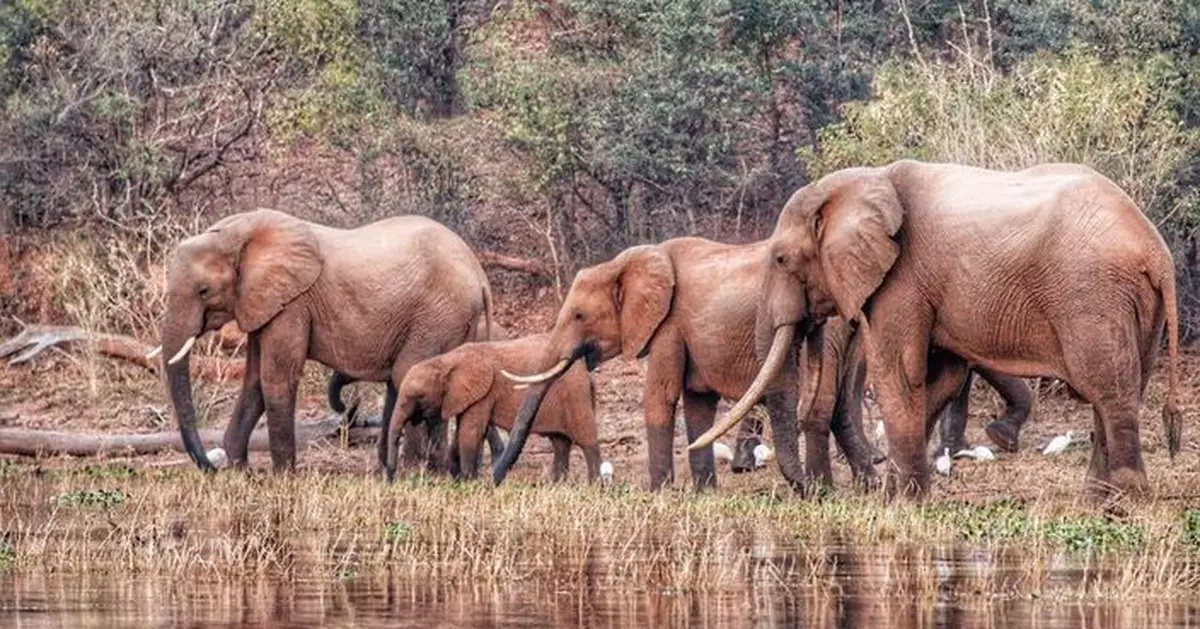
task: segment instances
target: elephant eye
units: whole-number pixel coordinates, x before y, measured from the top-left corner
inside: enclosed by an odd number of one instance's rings
[[[781,267],[786,266],[787,262],[787,257],[783,254],[778,254],[775,258],[776,263]]]
[[[582,311],[574,311],[573,316],[574,320],[578,321],[582,321],[584,317],[584,315]]]
[[[211,289],[206,285],[202,285],[197,289],[197,293],[200,298],[203,299],[208,297],[211,291]]]

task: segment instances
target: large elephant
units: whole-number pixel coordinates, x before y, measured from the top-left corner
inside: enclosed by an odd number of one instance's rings
[[[1016,376],[1060,378],[1094,406],[1091,488],[1143,492],[1148,487],[1139,438],[1138,411],[1166,326],[1169,352],[1168,389],[1163,418],[1169,453],[1177,454],[1181,430],[1177,376],[1178,326],[1172,254],[1151,222],[1118,186],[1087,166],[1051,163],[1017,172],[904,160],[883,167],[842,169],[798,190],[784,206],[769,244],[768,270],[763,278],[763,308],[774,332],[771,353],[748,396],[772,381],[797,328],[806,336],[835,314],[857,322],[863,332],[869,373],[885,419],[890,457],[888,495],[926,496],[929,480],[926,449],[932,409],[939,409],[960,389],[970,364]],[[740,419],[731,414],[689,447],[701,450]]]
[[[168,269],[167,310],[161,326],[161,351],[167,359],[166,380],[185,448],[200,470],[213,470],[196,433],[189,375],[189,353],[196,338],[233,320],[248,334],[246,370],[242,390],[222,441],[232,464],[244,467],[249,436],[260,415],[266,412],[273,469],[290,470],[295,464],[294,415],[298,382],[306,359],[313,359],[356,380],[398,383],[413,364],[472,340],[481,323],[487,330],[491,319],[491,290],[481,265],[464,241],[441,224],[420,216],[392,217],[353,229],[338,229],[308,222],[278,211],[260,209],[223,218],[202,233],[184,240],[173,251]],[[406,436],[406,456],[426,448],[428,438],[415,431]],[[379,460],[385,459],[386,426],[379,442]]]
[[[573,361],[583,356],[591,367],[622,354],[629,360],[648,356],[644,403],[651,490],[674,481],[673,441],[676,405],[682,396],[687,438],[694,439],[711,426],[719,400],[739,398],[756,375],[755,324],[759,285],[768,243],[764,241],[741,245],[723,244],[693,236],[629,248],[610,261],[579,271],[561,308],[540,368],[547,370],[533,376],[505,375],[521,383],[547,382],[567,370]],[[799,473],[794,370],[777,373],[779,385],[767,393],[767,407],[775,432],[776,458],[794,486],[804,483]],[[539,389],[535,388],[509,436],[504,455],[493,468],[494,482],[501,482],[522,448]],[[877,453],[867,444],[859,426],[835,427],[835,434],[855,470],[868,474]],[[712,448],[688,453],[694,487],[715,487],[716,477]],[[753,432],[743,430],[739,443],[753,439]]]
[[[546,334],[536,334],[513,340],[464,344],[448,352],[422,361],[409,370],[399,387],[399,401],[390,419],[392,439],[385,468],[388,478],[394,479],[400,429],[410,421],[439,419],[448,423],[457,418],[456,437],[449,464],[457,477],[473,478],[477,475],[478,452],[486,430],[494,426],[510,430],[525,392],[498,374],[500,370],[524,370],[536,368],[545,354],[550,336]],[[576,365],[549,386],[532,426],[532,431],[550,437],[554,452],[552,479],[556,481],[564,479],[568,471],[570,447],[573,443],[582,449],[587,463],[589,480],[595,481],[599,472],[600,461],[593,389],[590,376],[583,365]]]

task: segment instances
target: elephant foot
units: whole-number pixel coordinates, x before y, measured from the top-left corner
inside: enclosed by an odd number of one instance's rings
[[[740,473],[756,471],[754,448],[762,442],[757,437],[751,437],[747,438],[740,438],[736,441],[734,456],[731,462],[731,471],[736,474]]]
[[[1004,451],[1011,453],[1016,453],[1019,448],[1019,434],[1020,428],[1006,420],[996,420],[988,423],[985,427],[985,432],[991,441],[999,448]],[[958,450],[951,449],[952,454]]]
[[[1149,494],[1150,488],[1145,471],[1127,467],[1113,470],[1110,476],[1110,482],[1113,486],[1124,494],[1132,496],[1144,496]]]

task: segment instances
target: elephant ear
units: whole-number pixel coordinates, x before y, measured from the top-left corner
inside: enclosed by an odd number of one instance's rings
[[[445,395],[442,402],[442,416],[447,419],[461,414],[467,409],[484,398],[492,387],[495,369],[490,361],[468,354],[464,360],[459,361],[448,371],[445,381]]]
[[[904,211],[891,181],[880,174],[858,176],[843,183],[833,190],[815,215],[821,265],[827,279],[827,286],[835,301],[840,314],[848,321],[858,318],[867,299],[879,288],[900,253],[899,245],[892,239],[902,225]]]
[[[669,257],[660,247],[647,245],[631,248],[622,253],[615,262],[620,269],[616,285],[616,298],[622,342],[622,354],[628,359],[639,359],[646,351],[650,340],[669,312],[674,293],[675,279],[673,264]]]
[[[259,210],[245,215],[245,224],[234,230],[243,233],[245,238],[240,257],[238,295],[235,316],[242,331],[251,332],[263,327],[289,303],[311,288],[321,274],[323,261],[315,235],[307,224],[287,214],[270,210]]]

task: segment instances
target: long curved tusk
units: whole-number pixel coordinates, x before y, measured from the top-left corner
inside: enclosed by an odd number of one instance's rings
[[[508,379],[521,384],[538,384],[554,378],[558,376],[568,368],[571,362],[571,359],[562,359],[548,370],[541,373],[529,376],[520,376],[501,369],[501,373]]]
[[[723,419],[689,445],[687,450],[692,451],[709,446],[741,421],[762,396],[771,382],[777,377],[785,359],[794,334],[795,325],[788,325],[777,328],[770,350],[762,368],[743,396]]]
[[[168,360],[168,365],[174,364],[185,357],[191,349],[196,341],[196,336],[190,337],[176,354]]]
[[[158,345],[146,354],[145,355],[145,360],[151,360],[158,356],[162,351],[162,346]]]

